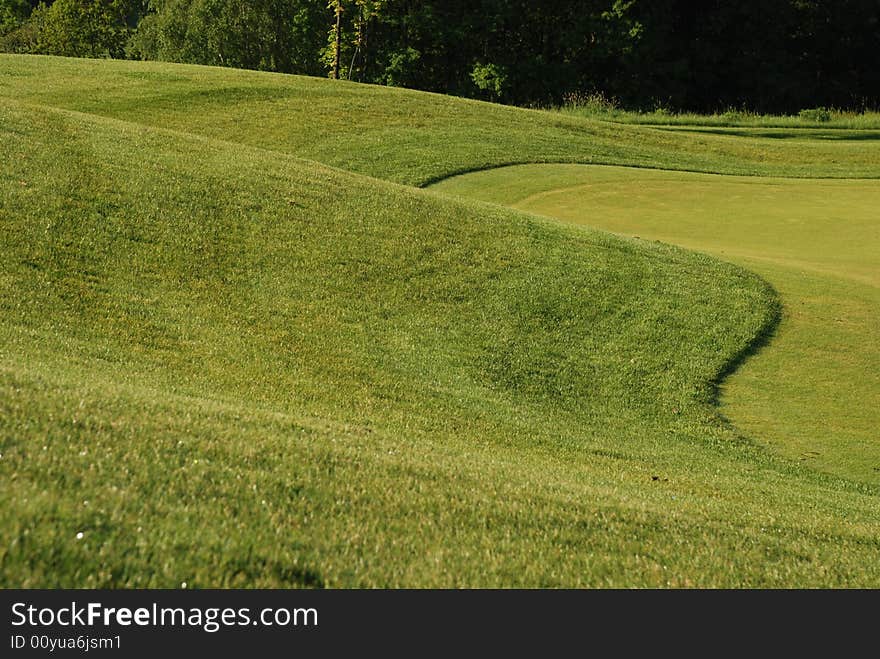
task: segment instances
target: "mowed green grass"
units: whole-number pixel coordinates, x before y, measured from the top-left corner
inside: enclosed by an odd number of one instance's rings
[[[432,94],[344,82],[331,85],[321,79],[216,68],[139,62],[112,62],[32,56],[1,55],[0,60],[0,97],[101,115],[301,156],[343,169],[412,185],[423,185],[459,173],[503,165],[538,162],[567,162],[612,164],[734,174],[821,177],[877,177],[880,170],[876,149],[876,131],[852,131],[849,139],[794,141],[670,131],[652,127],[622,125],[550,111],[527,110]]]
[[[777,322],[778,298],[762,279],[744,269],[673,247],[563,225],[509,209],[439,195],[337,169],[346,157],[357,171],[378,170],[387,179],[420,181],[501,158],[502,150],[481,154],[480,139],[523,145],[511,160],[536,157],[545,142],[574,159],[585,159],[592,127],[585,122],[581,144],[551,122],[535,135],[547,116],[419,94],[297,78],[166,65],[0,57],[0,339],[0,583],[4,586],[156,587],[589,586],[878,586],[880,580],[880,518],[876,485],[828,475],[769,453],[726,423],[714,405],[717,379]],[[401,112],[402,98],[412,105],[383,159],[359,149],[381,118]],[[349,133],[336,135],[333,120],[292,108],[335,105],[350,93],[365,99]],[[233,90],[262,85],[286,100],[250,104]],[[636,158],[642,143],[609,136],[607,143]],[[336,168],[294,157],[312,149]],[[202,104],[187,112],[187,84]],[[208,133],[235,115],[237,129]],[[741,153],[730,167],[754,165]],[[448,114],[429,114],[442,99]]]
[[[739,428],[787,458],[802,461],[826,471],[876,484],[880,483],[880,197],[880,182],[729,177],[609,167],[560,166],[517,166],[450,179],[435,189],[504,204],[576,223],[680,245],[711,254],[742,265],[766,278],[780,294],[784,307],[783,320],[770,345],[723,384],[722,412]]]

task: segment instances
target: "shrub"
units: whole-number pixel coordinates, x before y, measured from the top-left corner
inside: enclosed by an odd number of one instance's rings
[[[391,86],[415,86],[417,79],[418,66],[421,58],[421,53],[413,48],[407,48],[392,53],[389,58],[382,77],[384,83]]]
[[[16,52],[81,57],[124,57],[126,43],[143,8],[142,0],[108,0],[104,2],[90,2],[86,0],[57,0],[52,4],[39,3],[28,18],[22,18],[16,23],[11,19],[22,14],[8,11],[2,14],[6,28],[0,31],[0,50]]]
[[[742,110],[734,108],[730,108],[722,113],[721,117],[724,121],[729,122],[739,122],[745,120],[747,117],[747,113]]]
[[[492,63],[486,64],[476,63],[471,72],[470,76],[475,86],[492,100],[497,101],[501,99],[506,89],[508,77],[507,71],[505,67]]]
[[[610,98],[600,91],[594,91],[589,93],[579,92],[573,92],[566,94],[563,98],[563,103],[565,108],[585,112],[589,114],[606,114],[611,113],[618,109],[618,103],[616,99]]]
[[[797,114],[803,121],[817,122],[828,122],[832,119],[831,111],[824,107],[817,107],[819,108],[803,109]]]

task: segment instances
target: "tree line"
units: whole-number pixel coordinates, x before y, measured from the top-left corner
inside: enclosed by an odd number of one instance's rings
[[[521,105],[553,105],[575,95],[601,94],[629,108],[706,112],[735,108],[759,112],[792,113],[802,108],[824,106],[858,110],[880,107],[880,0],[707,0],[697,3],[672,0],[329,0],[54,0],[0,0],[0,49],[11,52],[172,61],[344,78],[363,82],[406,87]]]

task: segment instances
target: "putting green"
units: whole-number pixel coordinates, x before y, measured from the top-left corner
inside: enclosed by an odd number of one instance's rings
[[[570,222],[684,246],[740,264],[762,275],[780,292],[784,305],[782,320],[769,345],[721,384],[721,411],[746,434],[784,456],[807,463],[820,470],[871,483],[880,483],[880,280],[880,182],[867,180],[813,180],[724,176],[626,168],[577,165],[526,165],[489,170],[452,178],[433,186],[433,190],[505,205]]]

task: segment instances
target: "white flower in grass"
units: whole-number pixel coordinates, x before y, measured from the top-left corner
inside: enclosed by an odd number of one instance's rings
[[[83,539],[84,535],[84,533],[82,532],[78,532],[76,535],[76,539],[79,540]]]

